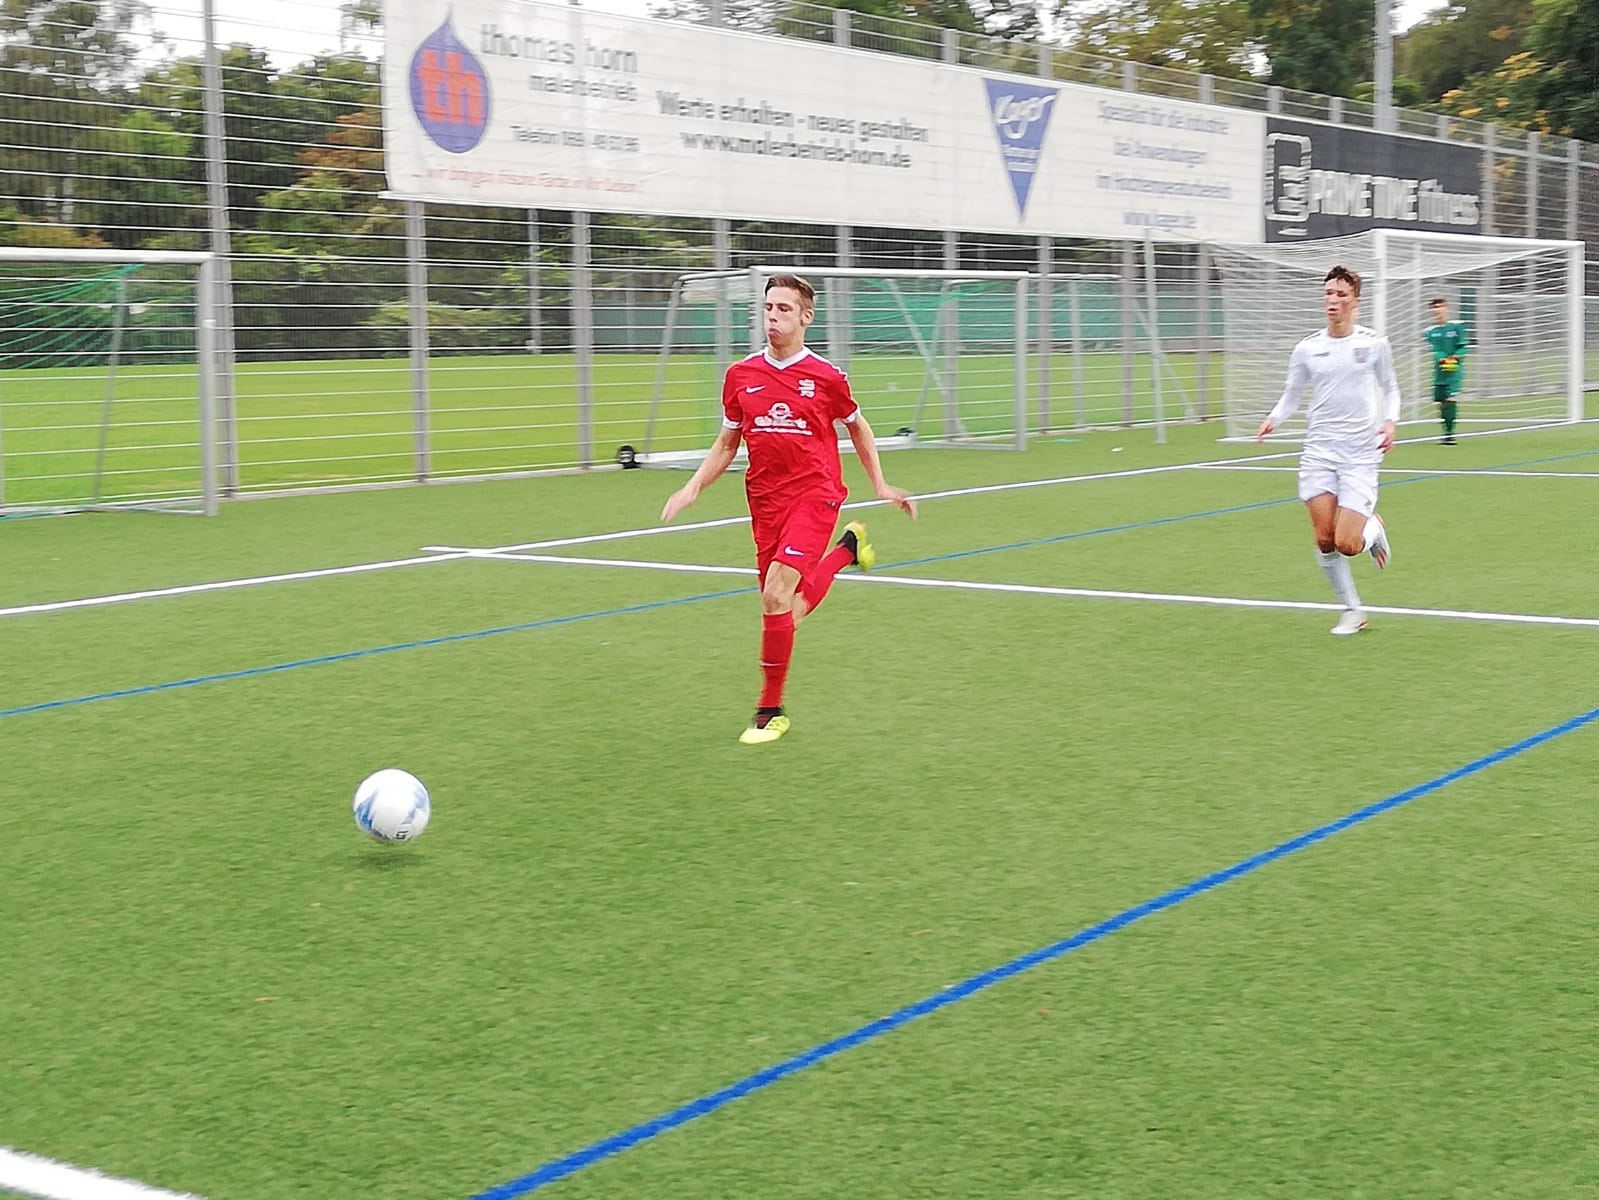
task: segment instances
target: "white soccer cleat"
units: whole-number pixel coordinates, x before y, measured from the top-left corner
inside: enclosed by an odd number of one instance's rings
[[[1347,609],[1341,615],[1338,621],[1329,632],[1336,636],[1348,636],[1356,634],[1366,628],[1367,622],[1363,611],[1356,609]]]
[[[1377,569],[1384,570],[1391,559],[1391,548],[1383,520],[1380,516],[1374,513],[1367,525],[1368,537],[1368,550]],[[1375,523],[1375,531],[1371,528]]]

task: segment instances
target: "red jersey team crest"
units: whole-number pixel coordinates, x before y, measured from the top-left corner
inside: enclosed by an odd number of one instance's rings
[[[750,458],[745,487],[752,510],[784,507],[803,498],[841,504],[847,494],[842,478],[835,422],[852,420],[859,411],[843,371],[807,349],[781,365],[760,351],[731,366],[724,377],[723,400],[724,426],[740,430]]]

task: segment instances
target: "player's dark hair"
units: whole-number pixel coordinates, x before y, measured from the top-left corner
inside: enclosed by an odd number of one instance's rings
[[[1324,282],[1339,281],[1346,283],[1350,286],[1356,299],[1360,297],[1362,284],[1361,275],[1341,265],[1335,265],[1328,272],[1324,278]]]
[[[1429,305],[1433,307],[1439,306],[1447,304],[1447,299],[1442,296],[1436,296],[1430,300]]]
[[[780,287],[788,288],[799,294],[807,308],[814,308],[815,289],[806,279],[794,274],[778,274],[767,278],[762,294],[768,293],[775,288]]]

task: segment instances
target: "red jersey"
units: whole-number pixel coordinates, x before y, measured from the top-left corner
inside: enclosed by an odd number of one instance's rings
[[[852,421],[859,412],[844,372],[806,348],[782,363],[770,358],[765,350],[732,365],[725,374],[723,392],[724,428],[740,430],[748,452],[746,491],[752,510],[784,507],[802,498],[840,504],[848,494],[843,482],[834,421]]]

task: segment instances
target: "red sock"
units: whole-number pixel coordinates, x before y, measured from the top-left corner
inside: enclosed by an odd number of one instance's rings
[[[763,685],[759,702],[759,708],[781,707],[784,687],[792,656],[795,637],[795,626],[792,611],[763,615],[763,630],[761,642],[760,665],[763,677]]]
[[[835,546],[819,563],[813,572],[802,581],[801,591],[806,600],[809,612],[814,611],[827,595],[838,573],[856,561],[848,546]]]

